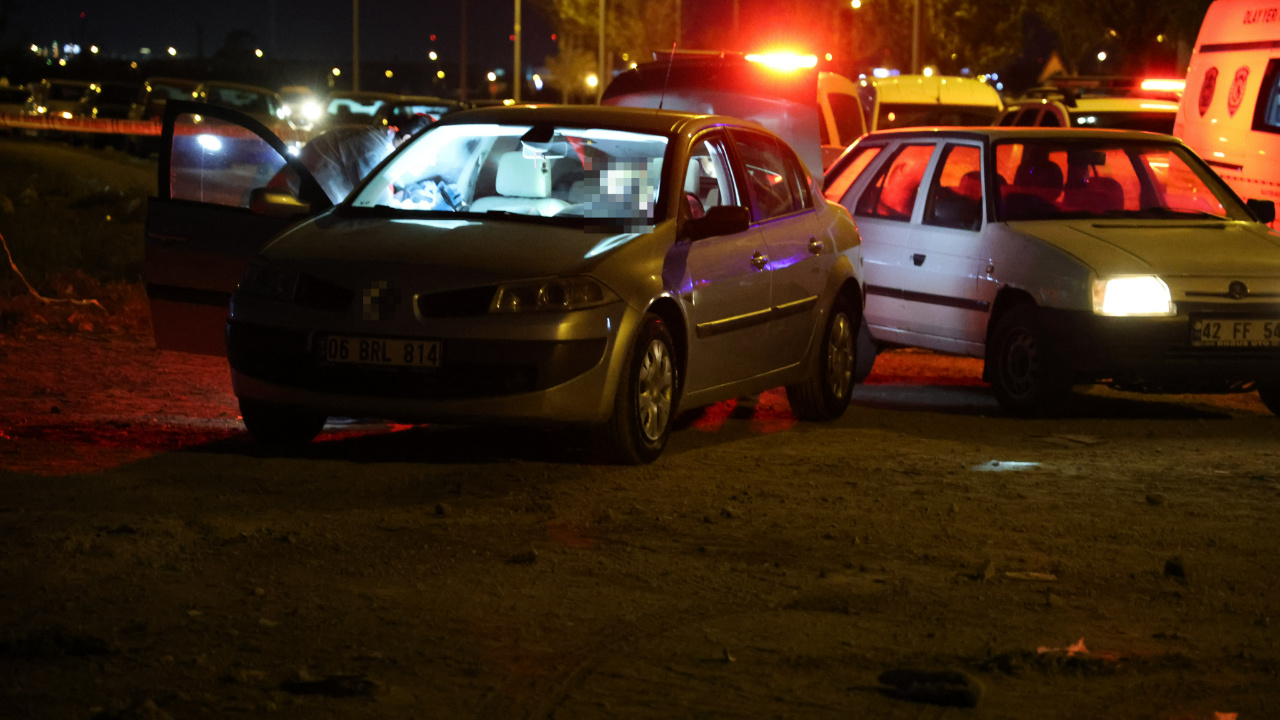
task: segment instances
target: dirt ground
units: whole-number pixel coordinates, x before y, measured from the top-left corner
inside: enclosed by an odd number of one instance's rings
[[[289,718],[696,718],[1280,718],[1276,510],[1280,507],[1279,426],[1254,395],[1146,397],[1095,389],[1083,392],[1065,417],[1029,421],[1003,417],[980,380],[977,361],[904,351],[885,354],[841,421],[820,425],[795,422],[780,390],[684,414],[666,454],[651,467],[617,467],[588,464],[582,439],[571,433],[368,423],[332,424],[315,444],[293,455],[267,455],[242,430],[224,361],[155,351],[139,285],[107,286],[109,314],[11,297],[0,306],[0,476],[0,718]]]

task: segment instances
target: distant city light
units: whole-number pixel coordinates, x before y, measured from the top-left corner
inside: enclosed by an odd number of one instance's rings
[[[535,90],[540,91],[543,89],[544,83],[540,75],[535,73],[533,74],[531,79],[534,86]]]
[[[1100,51],[1097,55],[1097,60],[1100,62],[1107,60],[1107,53],[1104,51]]]
[[[491,71],[487,73],[487,79],[491,82],[496,82],[497,76],[495,72]]]
[[[30,50],[34,53],[39,53],[40,49],[37,45],[33,44],[30,46]]]
[[[339,68],[335,67],[331,69],[332,75],[336,77],[341,75],[341,72]]]
[[[263,51],[260,49],[255,49],[255,56],[261,59],[264,55]]]
[[[176,56],[177,52],[177,51],[174,47],[170,46],[171,47],[168,47],[167,51],[170,56]]]
[[[926,66],[923,70],[923,75],[926,77],[931,77],[934,73],[934,69],[930,66]]]
[[[434,51],[428,52],[428,56],[430,60],[434,61],[438,59],[438,54]]]
[[[445,71],[441,70],[437,72],[437,78],[442,79],[446,78],[445,77]]]
[[[60,60],[59,58],[59,65],[62,66],[66,66],[67,63],[65,58],[61,58]]]
[[[142,55],[150,55],[152,51],[149,47],[141,47],[138,52]]]
[[[597,87],[599,83],[599,78],[595,73],[587,74],[585,81],[587,86],[593,88]]]
[[[392,70],[389,69],[385,71],[385,77],[389,79],[393,77],[393,75],[394,75]]]
[[[90,52],[93,54],[98,54],[99,52],[99,47],[95,45],[91,45],[90,48]]]
[[[1161,34],[1157,35],[1156,39],[1158,43],[1163,43],[1165,40],[1165,36],[1166,35]]]

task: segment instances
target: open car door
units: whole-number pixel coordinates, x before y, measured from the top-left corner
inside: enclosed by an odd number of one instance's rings
[[[332,206],[337,199],[328,198],[307,169],[291,154],[287,145],[258,121],[226,108],[184,101],[167,102],[158,165],[158,192],[149,202],[146,222],[145,275],[157,348],[213,355],[225,355],[225,331],[231,293],[236,288],[248,260],[286,227]]]

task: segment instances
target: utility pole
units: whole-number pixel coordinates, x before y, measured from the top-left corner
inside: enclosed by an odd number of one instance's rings
[[[467,100],[468,91],[467,84],[467,0],[461,0],[460,8],[461,14],[460,57],[459,55],[460,71],[459,100],[463,102]]]
[[[522,37],[521,16],[521,10],[522,0],[514,0],[514,75],[512,79],[513,95],[513,100],[518,103],[520,100],[520,94],[522,82],[521,61],[521,41]]]
[[[919,57],[919,38],[920,16],[920,0],[915,0],[913,11],[912,40],[911,74],[915,75],[920,73]]]
[[[359,0],[352,0],[353,4],[352,66],[353,75],[352,82],[352,87],[353,91],[359,91],[360,73],[359,30]]]
[[[599,44],[598,53],[599,67],[597,77],[598,81],[596,87],[596,103],[599,105],[606,82],[606,68],[605,49],[606,31],[605,27],[606,15],[606,0],[599,0]]]

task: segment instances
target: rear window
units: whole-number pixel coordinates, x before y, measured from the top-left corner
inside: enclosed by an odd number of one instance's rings
[[[1156,112],[1075,112],[1070,115],[1072,126],[1083,128],[1103,128],[1146,131],[1167,134],[1172,133],[1176,111]]]
[[[839,144],[847,146],[863,134],[862,110],[858,99],[853,96],[845,94],[834,93],[827,96],[839,137]]]
[[[855,208],[854,215],[904,221],[910,221],[918,192],[934,148],[933,144],[904,146],[897,151],[889,162],[884,165],[870,185],[864,190]]]
[[[929,105],[907,104],[882,104],[879,109],[877,129],[925,126],[987,126],[994,123],[999,113],[996,107],[949,105],[941,104]]]

